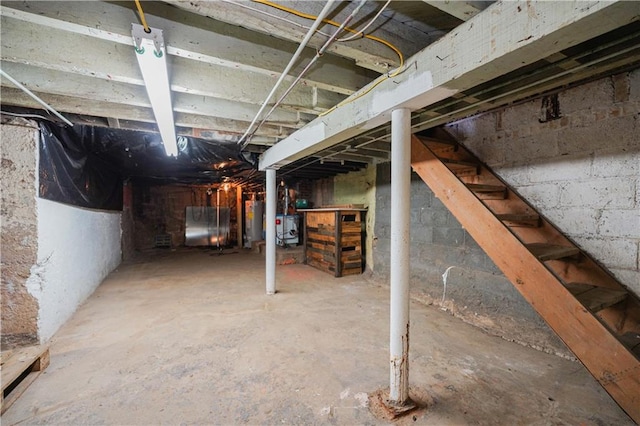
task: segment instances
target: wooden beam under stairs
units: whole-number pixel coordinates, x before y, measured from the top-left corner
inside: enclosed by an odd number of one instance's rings
[[[538,213],[535,209],[463,147],[457,144],[446,133],[422,139],[412,136],[412,167],[524,297],[542,317],[604,388],[634,421],[640,423],[640,303],[636,297],[628,292],[615,278]]]

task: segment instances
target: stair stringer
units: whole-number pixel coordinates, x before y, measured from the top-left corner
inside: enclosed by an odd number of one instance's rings
[[[494,214],[416,137],[412,136],[411,160],[413,169],[430,188],[511,282],[604,388],[635,422],[640,423],[640,361],[591,313],[566,289],[552,272],[548,270]]]

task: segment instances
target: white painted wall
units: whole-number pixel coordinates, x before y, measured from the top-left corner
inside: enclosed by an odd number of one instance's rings
[[[38,244],[37,263],[32,268],[27,285],[31,293],[36,295],[39,302],[38,328],[41,342],[47,341],[72,315],[80,304],[93,292],[108,274],[118,266],[121,260],[121,213],[91,210],[75,207],[38,198],[37,203],[38,229]]]

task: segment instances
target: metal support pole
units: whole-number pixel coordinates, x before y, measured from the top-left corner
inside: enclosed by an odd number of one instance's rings
[[[243,203],[242,201],[243,197],[243,193],[242,188],[239,184],[236,188],[236,211],[237,233],[237,245],[240,249],[244,246],[243,235],[243,231],[244,217],[242,213],[243,211]]]
[[[410,189],[411,167],[410,161],[411,149],[411,114],[409,109],[402,108],[392,111],[391,130],[391,217],[390,258],[391,265],[390,280],[390,387],[389,402],[400,406],[405,404],[409,399],[408,390],[409,313],[410,239],[409,233],[410,227]]]
[[[216,245],[219,251],[220,249],[220,190],[218,187],[216,195],[216,236],[217,234],[216,241]]]
[[[273,169],[267,169],[266,172],[266,291],[267,295],[275,294],[276,290],[275,272],[276,266],[276,208],[277,200],[276,171]]]

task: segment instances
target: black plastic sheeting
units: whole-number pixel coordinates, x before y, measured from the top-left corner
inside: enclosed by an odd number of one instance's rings
[[[240,153],[240,148],[235,142],[215,141],[181,136],[178,157],[167,157],[159,134],[120,129],[116,129],[79,125],[72,127],[63,126],[43,121],[39,124],[41,129],[40,152],[40,197],[86,208],[110,210],[122,210],[122,182],[127,179],[137,183],[149,185],[162,184],[216,184],[231,178],[236,179],[253,176],[258,158]]]

